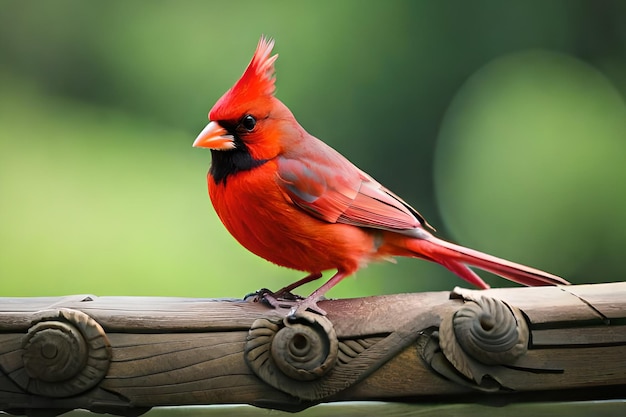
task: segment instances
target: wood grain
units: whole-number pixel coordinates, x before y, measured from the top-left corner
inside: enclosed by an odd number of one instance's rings
[[[274,310],[263,303],[233,299],[201,299],[158,297],[98,297],[91,295],[32,298],[0,298],[0,410],[24,415],[28,410],[57,411],[78,408],[133,416],[155,406],[242,403],[280,409],[299,410],[321,402],[378,399],[410,401],[428,400],[433,397],[454,399],[461,395],[498,395],[516,393],[565,392],[582,388],[626,388],[626,282],[617,283],[560,287],[513,288],[479,291],[463,290],[322,301],[319,305],[329,313],[325,319],[314,315],[298,318],[301,326],[315,326],[323,341],[297,333],[280,349],[295,350],[290,354],[334,353],[325,351],[325,331],[319,324],[327,321],[337,342],[337,358],[313,380],[281,375],[281,358],[273,341],[294,325],[285,318],[286,310]],[[494,353],[498,346],[487,347],[482,356],[467,352],[463,340],[456,340],[454,334],[463,334],[453,319],[462,311],[477,311],[476,329],[494,333],[498,326],[522,326],[516,331],[527,334],[524,351],[510,358]],[[495,304],[514,315],[508,323],[483,319],[492,313],[480,310]],[[268,329],[260,328],[261,339],[253,339],[253,323],[267,323]],[[258,347],[263,364],[258,364],[245,353]],[[76,377],[73,360],[87,365]],[[70,360],[69,365],[57,365],[60,360]],[[56,374],[57,368],[73,375]]]

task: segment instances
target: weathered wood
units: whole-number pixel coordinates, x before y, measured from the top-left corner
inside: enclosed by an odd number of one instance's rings
[[[285,319],[286,310],[275,310],[251,298],[247,300],[140,297],[97,297],[88,295],[38,298],[0,298],[0,410],[21,414],[53,414],[75,408],[129,415],[140,413],[154,406],[202,404],[244,403],[275,408],[297,410],[322,402],[352,400],[391,399],[417,401],[435,396],[454,399],[461,395],[489,395],[539,392],[549,390],[601,389],[605,392],[626,392],[626,282],[560,287],[521,288],[406,294],[320,302],[320,306],[328,312],[327,318],[307,312],[292,320]]]

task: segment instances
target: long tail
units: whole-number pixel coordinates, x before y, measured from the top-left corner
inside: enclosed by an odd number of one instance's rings
[[[481,288],[490,288],[469,266],[473,266],[495,274],[518,283],[529,286],[554,285],[570,285],[567,281],[555,275],[536,269],[493,256],[439,239],[431,235],[424,239],[409,238],[404,241],[406,247],[418,257],[433,261],[442,265],[465,280]]]

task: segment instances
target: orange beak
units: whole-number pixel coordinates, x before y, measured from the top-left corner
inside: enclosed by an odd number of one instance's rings
[[[200,133],[194,141],[192,146],[195,147],[207,148],[215,150],[229,150],[235,148],[234,137],[218,123],[212,120]]]

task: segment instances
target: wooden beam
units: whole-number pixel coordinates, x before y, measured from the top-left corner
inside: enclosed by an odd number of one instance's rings
[[[45,411],[52,414],[78,408],[124,415],[137,415],[155,406],[242,403],[278,409],[299,410],[321,402],[360,400],[426,401],[434,396],[453,401],[460,398],[485,399],[519,394],[527,399],[537,395],[574,393],[580,399],[580,392],[626,393],[626,282],[575,286],[494,289],[485,291],[456,289],[452,292],[418,293],[323,301],[319,305],[328,312],[326,318],[309,312],[287,320],[285,310],[275,310],[251,297],[246,300],[151,297],[98,297],[90,295],[36,298],[0,298],[0,411],[23,414]]]

